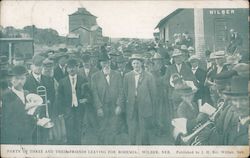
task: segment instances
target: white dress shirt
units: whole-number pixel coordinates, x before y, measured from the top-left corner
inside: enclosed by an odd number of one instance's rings
[[[76,92],[76,87],[77,79],[77,75],[72,76],[70,75],[69,74],[70,84],[71,82],[72,94],[72,107],[77,107],[78,106],[78,102]]]
[[[84,71],[87,77],[88,77],[90,70],[89,68],[84,68]]]
[[[33,77],[35,78],[37,82],[41,82],[41,75],[36,74],[32,72]]]
[[[140,73],[139,73],[135,71],[134,70],[135,76],[135,89],[136,89],[135,94],[137,97],[137,90],[140,77]]]
[[[217,66],[217,74],[221,72],[223,68],[222,66]]]
[[[198,66],[196,67],[192,67],[192,71],[194,75],[195,74],[198,68]]]
[[[179,74],[182,66],[182,65],[183,64],[176,64],[176,67]]]
[[[24,105],[25,103],[25,97],[23,89],[22,91],[17,90],[13,87],[11,88],[14,93],[18,96],[23,103]]]

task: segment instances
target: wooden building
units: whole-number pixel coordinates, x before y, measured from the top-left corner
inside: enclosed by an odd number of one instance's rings
[[[157,24],[156,28],[158,28],[160,33],[160,39],[164,41],[168,41],[173,42],[173,35],[176,33],[181,33],[188,32],[190,36],[194,39],[194,45],[197,51],[212,50],[210,51],[225,50],[229,42],[229,35],[230,37],[229,30],[233,29],[240,34],[243,40],[242,51],[249,52],[248,39],[249,41],[249,9],[238,8],[236,9],[232,8],[228,9],[178,9],[173,12],[164,18]]]
[[[88,11],[84,8],[78,8],[78,10],[72,14],[69,15],[69,33],[67,36],[67,41],[69,41],[68,44],[73,44],[75,43],[80,44],[84,46],[93,46],[100,45],[103,43],[102,40],[103,36],[102,35],[102,28],[98,25],[96,19],[98,18],[97,17],[93,15]],[[79,38],[74,38],[77,36]],[[72,36],[72,35],[74,35],[73,39]]]

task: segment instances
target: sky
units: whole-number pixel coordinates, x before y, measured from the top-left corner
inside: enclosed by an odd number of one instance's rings
[[[79,8],[82,7],[86,8],[89,12],[98,17],[97,20],[98,25],[102,27],[104,36],[119,38],[121,37],[136,38],[153,38],[153,32],[158,31],[154,29],[160,20],[178,8],[208,7],[213,8],[222,7],[248,7],[248,2],[235,2],[231,1],[226,3],[225,2],[211,1],[204,2],[178,1],[179,2],[173,1],[79,1],[75,0],[67,1],[12,1],[5,0],[1,1],[0,20],[0,24],[5,27],[8,26],[13,26],[17,28],[22,28],[28,25],[35,25],[39,28],[52,28],[58,31],[59,35],[67,35],[68,31],[68,15],[74,12]]]

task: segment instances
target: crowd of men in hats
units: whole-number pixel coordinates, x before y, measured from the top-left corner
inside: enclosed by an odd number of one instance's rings
[[[96,142],[87,142],[91,144],[112,144],[151,145],[152,135],[162,136],[167,135],[173,137],[176,145],[248,145],[249,109],[249,93],[248,89],[249,71],[249,63],[242,60],[240,54],[233,54],[223,51],[212,52],[206,51],[206,59],[201,59],[192,47],[193,43],[187,32],[182,35],[175,35],[175,40],[172,45],[165,46],[160,42],[150,58],[146,59],[141,55],[145,52],[133,52],[129,58],[123,56],[122,51],[109,53],[104,47],[98,54],[81,54],[76,55],[63,50],[35,55],[28,70],[22,63],[11,66],[11,70],[1,69],[1,130],[1,143],[10,144],[84,144],[83,139],[87,131],[92,131],[96,138]],[[31,107],[26,105],[30,102],[26,96],[31,93],[38,94],[37,89],[41,86],[45,87],[47,108],[43,106]],[[127,142],[118,142],[119,137],[123,134],[127,135]],[[50,128],[46,126],[49,121],[53,122],[54,126]],[[38,98],[33,102],[39,102]]]

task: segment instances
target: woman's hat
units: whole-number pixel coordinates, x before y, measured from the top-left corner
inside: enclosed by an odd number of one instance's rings
[[[229,90],[227,90],[223,91],[223,93],[229,96],[247,96],[249,95],[248,86],[248,78],[246,77],[236,76],[234,77],[233,77],[231,81]]]
[[[194,94],[197,90],[192,89],[191,87],[185,84],[182,84],[182,85],[176,88],[175,89],[177,94],[183,95],[187,95]]]

